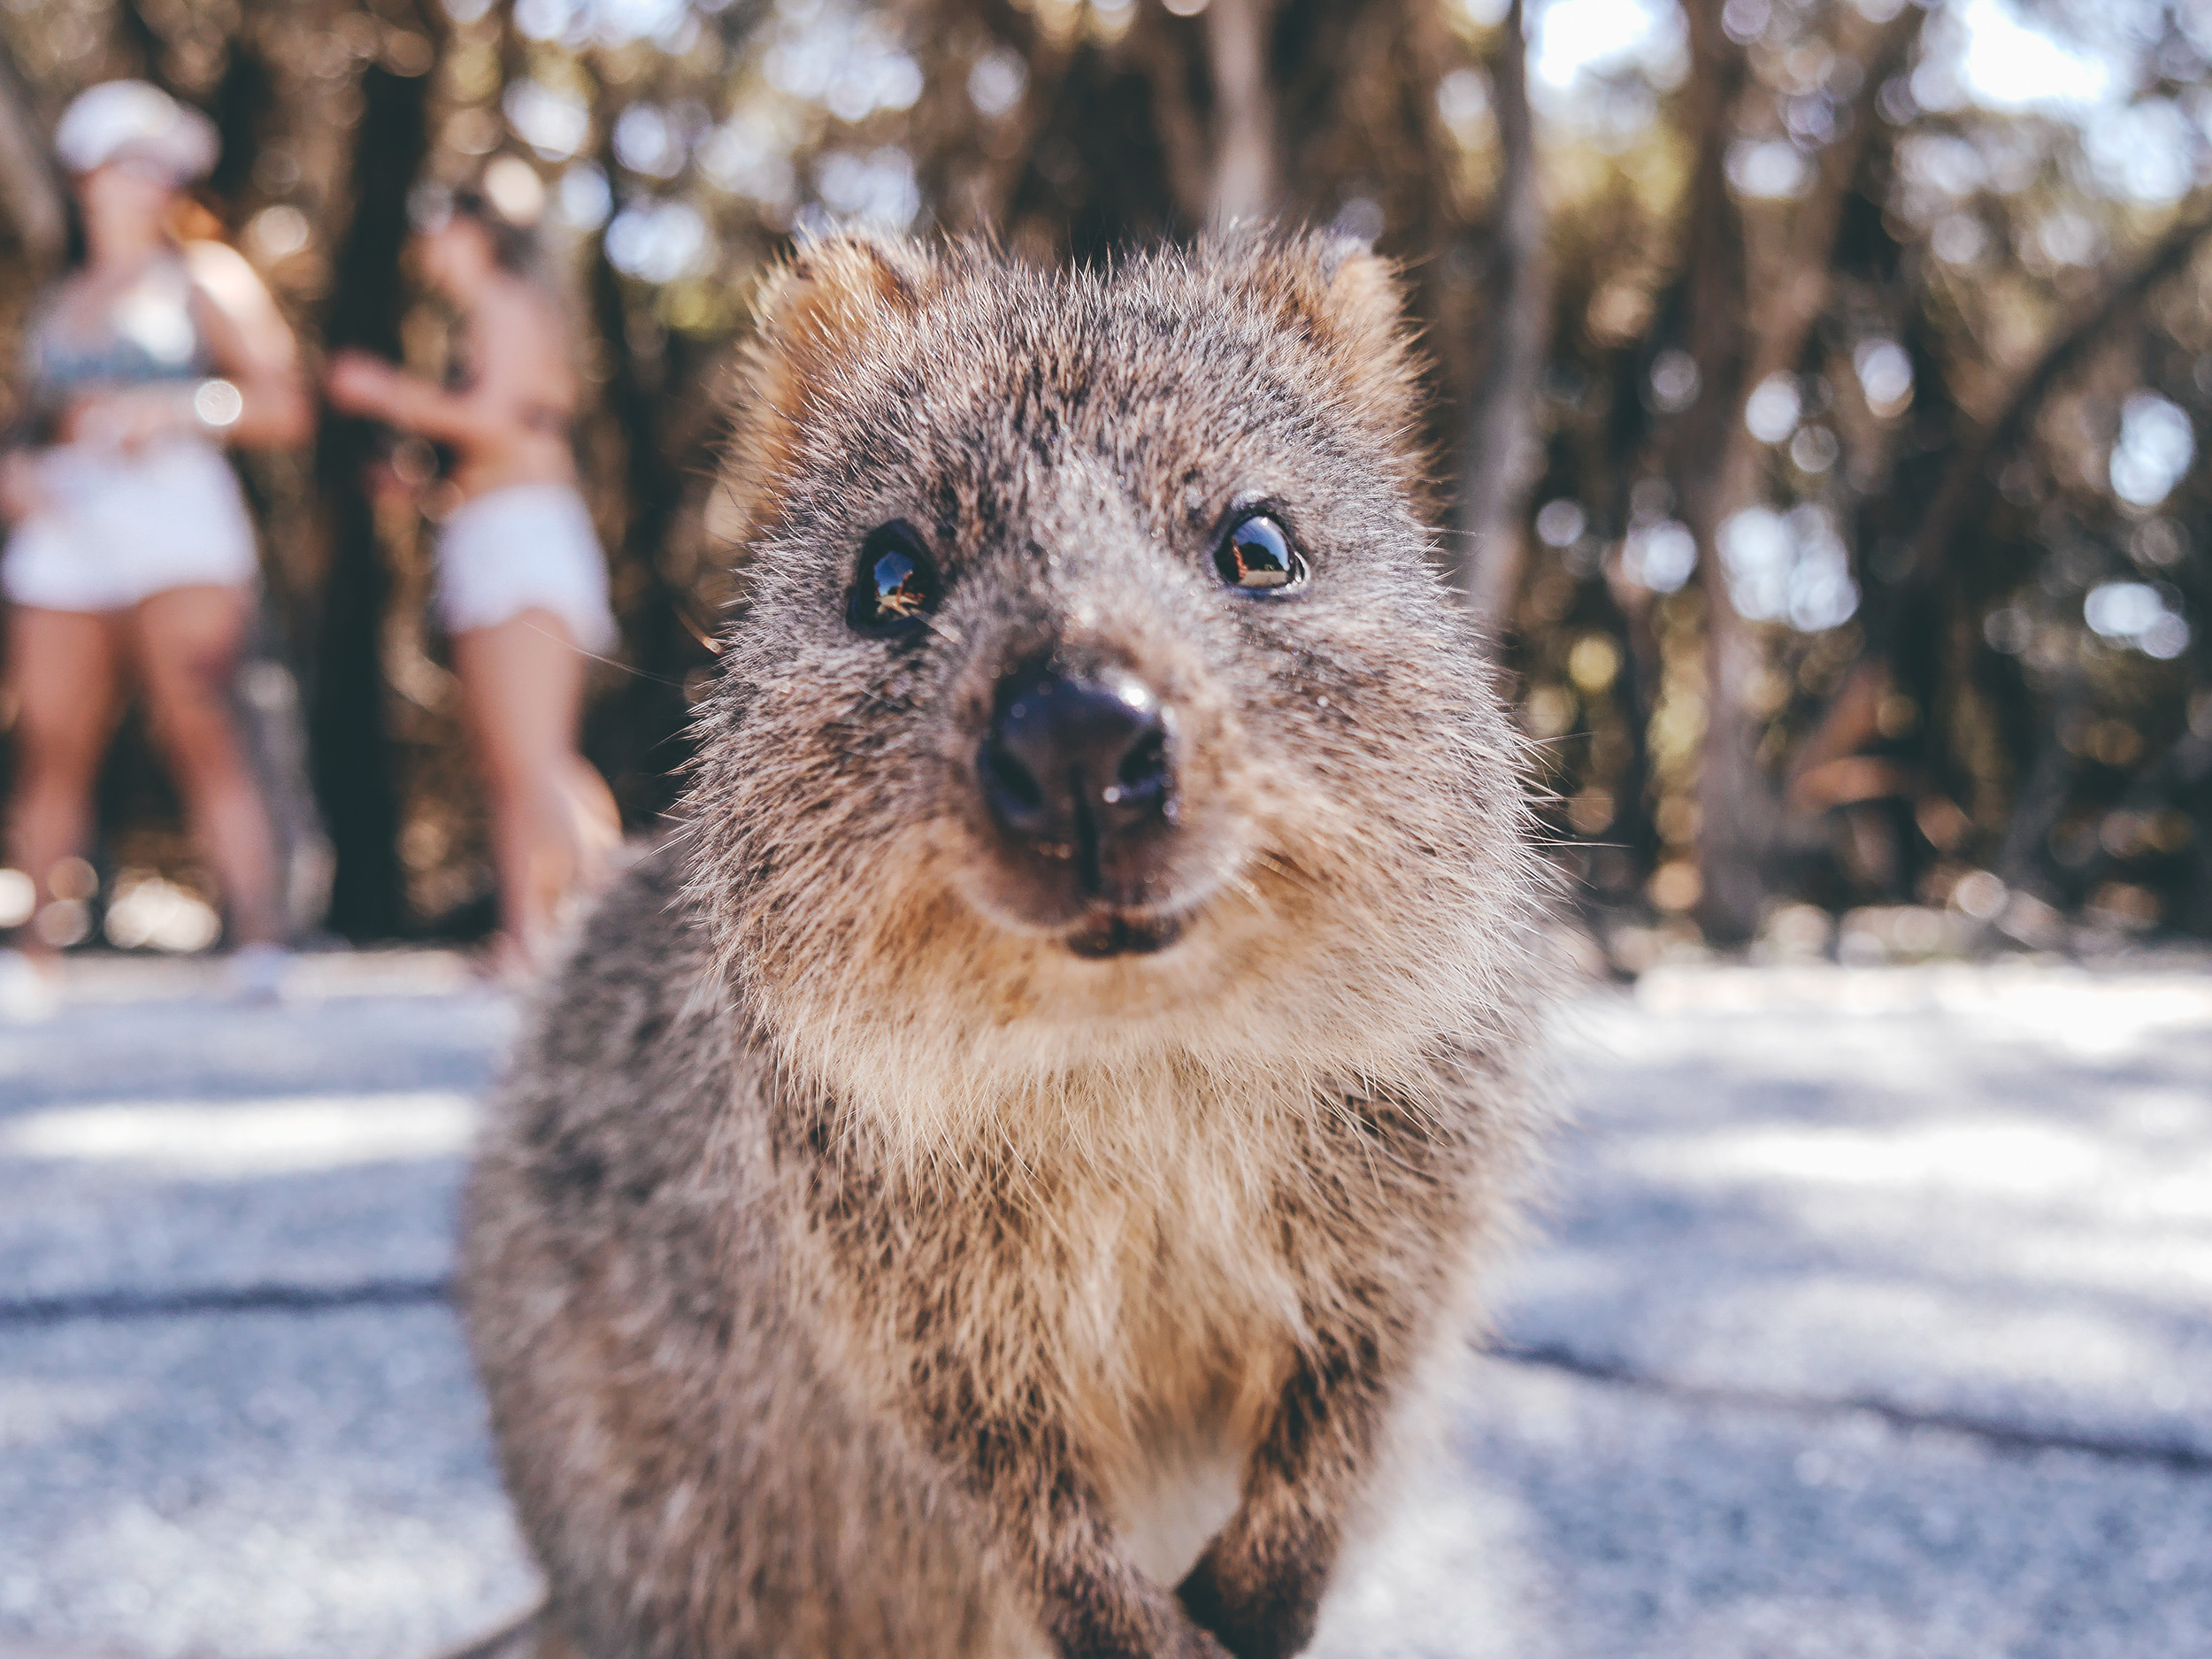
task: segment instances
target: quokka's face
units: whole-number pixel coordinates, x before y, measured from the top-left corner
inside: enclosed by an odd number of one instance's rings
[[[1429,567],[1407,453],[1409,401],[1386,277],[1370,257],[1319,247],[1143,259],[1105,277],[1010,271],[975,254],[833,243],[772,310],[735,487],[751,508],[753,590],[710,735],[699,803],[701,881],[755,990],[795,1016],[882,1026],[918,1018],[1056,1028],[1147,1014],[1179,1023],[1263,1009],[1351,1012],[1356,958],[1407,904],[1463,911],[1485,856],[1517,856],[1512,780],[1484,675]]]

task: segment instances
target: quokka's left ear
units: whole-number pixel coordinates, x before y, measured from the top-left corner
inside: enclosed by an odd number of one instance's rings
[[[848,231],[806,244],[768,276],[757,306],[757,327],[736,381],[735,437],[723,475],[716,526],[741,542],[763,530],[769,504],[781,498],[820,397],[868,351],[879,334],[914,315],[931,287],[936,268],[931,253],[916,242]]]

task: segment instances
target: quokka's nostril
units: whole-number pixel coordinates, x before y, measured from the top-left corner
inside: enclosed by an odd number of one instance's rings
[[[1108,805],[1136,804],[1148,803],[1165,790],[1170,774],[1165,732],[1156,726],[1141,733],[1116,769],[1112,784],[1102,794]]]
[[[990,786],[1009,805],[1025,810],[1033,810],[1044,806],[1043,791],[1030,771],[1004,749],[995,745],[986,749],[985,767]]]

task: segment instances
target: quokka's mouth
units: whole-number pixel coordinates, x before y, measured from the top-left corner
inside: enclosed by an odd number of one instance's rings
[[[1125,956],[1149,955],[1165,949],[1181,937],[1187,919],[1186,916],[1148,917],[1118,910],[1093,912],[1064,938],[1071,954],[1087,960],[1102,960]]]

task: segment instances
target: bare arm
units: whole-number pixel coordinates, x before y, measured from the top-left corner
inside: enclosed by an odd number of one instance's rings
[[[38,512],[46,503],[36,476],[33,450],[22,448],[0,449],[0,520],[17,525]]]
[[[494,448],[543,433],[542,417],[548,412],[565,419],[573,408],[574,388],[567,365],[567,343],[561,339],[548,306],[518,285],[487,298],[472,318],[477,352],[473,384],[465,392],[451,391],[365,353],[346,351],[334,359],[327,380],[334,405],[465,450]]]
[[[35,407],[19,403],[7,409],[11,419],[0,426],[0,525],[16,526],[43,510],[48,503],[38,477],[37,460],[50,420],[41,419]],[[35,358],[27,361],[22,385],[35,388],[37,373]]]
[[[241,255],[219,242],[189,244],[185,252],[212,360],[221,374],[237,388],[242,402],[237,418],[227,428],[228,441],[244,447],[291,448],[305,442],[312,431],[313,416],[293,335],[260,278]]]
[[[184,250],[194,319],[207,342],[210,363],[228,390],[204,383],[166,382],[96,390],[72,403],[61,425],[65,441],[132,449],[146,442],[183,433],[196,433],[246,447],[288,448],[304,442],[312,429],[312,417],[292,334],[256,273],[237,252],[219,243],[193,243]]]
[[[384,360],[365,352],[348,350],[334,357],[326,381],[332,405],[343,412],[370,418],[395,427],[465,449],[476,449],[497,443],[511,435],[514,425],[500,411],[485,407],[478,396],[449,392],[426,379],[398,369]]]

